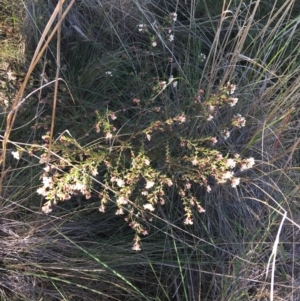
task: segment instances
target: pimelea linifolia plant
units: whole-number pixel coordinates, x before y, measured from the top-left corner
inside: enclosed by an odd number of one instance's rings
[[[168,80],[160,79],[153,85],[151,97],[147,101],[134,97],[131,105],[135,106],[141,116],[146,112],[151,112],[149,120],[143,122],[129,135],[125,124],[120,124],[119,117],[123,111],[96,110],[94,130],[99,137],[93,147],[83,147],[66,131],[52,145],[52,154],[41,178],[43,185],[37,189],[37,193],[43,196],[46,201],[41,210],[49,214],[58,202],[68,200],[75,195],[89,199],[94,196],[100,199],[99,211],[104,213],[110,205],[115,206],[115,215],[122,215],[128,224],[135,232],[133,250],[137,251],[141,250],[141,236],[147,235],[149,231],[143,221],[151,221],[158,205],[163,206],[169,201],[167,194],[170,188],[174,189],[182,202],[183,207],[183,224],[192,226],[194,212],[204,213],[205,210],[195,192],[199,187],[206,193],[210,193],[214,185],[229,185],[234,189],[240,184],[240,178],[235,176],[236,171],[252,168],[255,162],[253,158],[241,158],[239,154],[218,150],[219,139],[228,139],[234,129],[246,126],[246,119],[239,114],[234,115],[228,125],[218,124],[219,132],[211,131],[211,135],[198,133],[191,125],[195,119],[208,126],[224,108],[234,107],[239,100],[235,95],[236,86],[230,82],[220,88],[208,97],[204,98],[204,89],[197,89],[193,100],[180,112],[172,111],[167,114],[162,113],[163,109],[154,100],[170,98],[170,89],[177,89],[178,80],[171,74]],[[138,24],[137,29],[140,33],[149,35],[149,48],[155,48],[161,40],[170,43],[175,43],[174,28],[177,17],[176,13],[170,13],[159,32],[159,40],[146,24]],[[47,163],[47,153],[36,147],[27,150],[32,153],[40,152],[40,164]],[[43,148],[47,148],[50,138],[47,132],[42,138],[44,142]],[[109,70],[103,75],[113,79],[113,73]],[[95,188],[94,182],[101,183],[101,188]],[[201,53],[201,62],[207,58]],[[188,110],[192,106],[196,106],[197,110]],[[15,157],[19,156],[19,152],[12,152]]]

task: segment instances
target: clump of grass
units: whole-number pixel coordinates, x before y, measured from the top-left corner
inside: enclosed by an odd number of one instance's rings
[[[24,142],[16,130],[13,151],[23,165],[19,172],[18,165],[6,172],[11,176],[4,186],[7,198],[4,208],[7,216],[18,219],[17,212],[30,223],[36,218],[40,202],[36,190],[45,197],[43,211],[49,215],[38,218],[49,222],[49,232],[43,229],[41,237],[60,237],[51,254],[42,248],[45,241],[39,236],[40,223],[33,224],[32,232],[38,238],[36,247],[48,256],[37,265],[38,271],[30,272],[36,254],[31,246],[28,252],[28,265],[23,269],[30,274],[29,282],[37,278],[46,289],[44,296],[57,300],[59,295],[68,300],[73,292],[89,300],[100,292],[118,300],[134,299],[141,300],[246,300],[268,296],[272,301],[296,297],[296,247],[291,240],[297,238],[293,232],[296,228],[298,175],[297,104],[299,86],[297,82],[298,57],[297,17],[293,17],[293,1],[274,4],[270,13],[260,0],[248,6],[242,2],[218,3],[218,15],[206,2],[202,13],[199,5],[168,7],[163,1],[157,4],[132,2],[130,24],[122,7],[79,2],[62,27],[66,34],[62,40],[72,51],[62,51],[64,65],[61,70],[65,83],[60,85],[53,138],[47,131],[54,123],[48,118],[52,103],[42,99],[50,100],[53,92],[50,85],[41,89],[40,103],[44,108],[38,115],[27,110],[28,120],[34,116],[34,137]],[[78,269],[76,262],[86,265],[98,264],[112,277],[97,291],[88,283],[103,281],[102,273],[96,270],[76,281],[69,262]],[[63,282],[59,280],[53,266],[58,250],[66,250],[60,265],[64,271]],[[85,220],[93,215],[93,226],[87,234]],[[18,178],[29,171],[32,175],[24,177],[23,188],[17,185]],[[25,186],[29,187],[22,201],[22,211],[18,200]],[[100,253],[98,245],[99,236],[105,244]],[[35,205],[33,212],[28,212],[29,201]],[[11,264],[5,263],[8,271],[16,271]],[[55,75],[46,67],[45,71],[50,78]],[[122,16],[117,20],[111,16],[117,12]],[[43,187],[39,187],[38,176],[43,180]],[[33,296],[24,292],[23,297],[29,299]],[[99,227],[104,227],[107,231],[99,233]],[[102,31],[106,41],[99,40]],[[55,52],[55,44],[48,49]],[[117,215],[124,215],[126,223]],[[68,36],[66,26],[72,29]],[[17,270],[20,280],[23,274]]]

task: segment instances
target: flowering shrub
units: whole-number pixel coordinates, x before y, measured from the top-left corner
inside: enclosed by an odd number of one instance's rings
[[[192,99],[185,100],[185,105],[176,108],[170,100],[170,92],[178,89],[179,79],[170,74],[169,79],[158,79],[152,86],[152,95],[146,97],[133,97],[130,106],[134,105],[137,123],[133,126],[121,119],[122,113],[127,110],[95,110],[94,133],[97,137],[90,146],[83,147],[70,135],[63,134],[52,145],[50,160],[41,179],[43,185],[36,191],[47,200],[42,209],[45,213],[49,213],[57,202],[68,200],[75,195],[80,195],[86,199],[99,198],[99,211],[105,213],[108,206],[115,206],[115,214],[124,216],[125,220],[135,233],[133,250],[139,251],[141,238],[149,233],[143,221],[151,220],[158,207],[170,202],[168,194],[171,189],[181,201],[183,221],[184,225],[192,225],[194,212],[202,213],[206,211],[201,204],[201,199],[205,193],[210,193],[217,185],[229,185],[235,189],[240,183],[241,179],[235,175],[238,170],[242,171],[254,167],[254,158],[242,158],[237,154],[224,151],[223,141],[229,138],[235,128],[239,129],[246,126],[246,119],[239,114],[234,115],[228,125],[218,125],[219,131],[213,131],[210,126],[225,107],[233,108],[239,100],[235,95],[236,86],[229,82],[210,95],[206,96],[204,90],[198,89]],[[164,39],[170,43],[175,42],[174,29],[178,14],[172,13],[166,19],[166,23],[160,30]],[[139,32],[150,36],[149,47],[157,47],[159,39],[151,34],[151,29],[144,23],[137,26]],[[47,153],[40,153],[40,163],[46,163]],[[111,71],[105,71],[105,75],[112,80],[116,77]],[[46,147],[50,138],[46,134],[43,138]],[[207,57],[202,53],[199,60],[204,61]],[[94,186],[96,180],[101,184],[101,188]],[[204,134],[203,128],[207,129],[208,134]],[[218,145],[222,145],[222,150],[218,150]],[[29,152],[37,152],[32,148]]]
[[[228,129],[226,137],[223,130],[219,136],[199,136],[195,133],[190,135],[190,124],[194,116],[189,116],[184,113],[164,120],[155,120],[149,123],[145,128],[141,129],[128,140],[124,139],[114,124],[118,119],[116,114],[112,112],[106,112],[102,114],[96,111],[95,132],[103,137],[102,142],[97,144],[94,148],[82,148],[75,139],[67,135],[62,135],[53,146],[52,151],[60,156],[51,155],[51,164],[45,167],[45,172],[42,178],[43,187],[38,188],[37,193],[44,196],[47,201],[42,208],[45,213],[49,213],[57,202],[70,199],[72,195],[81,195],[87,199],[97,197],[100,201],[99,211],[104,213],[109,203],[116,205],[116,215],[123,215],[131,228],[136,232],[133,250],[140,250],[140,236],[149,234],[143,225],[143,219],[151,220],[158,204],[163,205],[168,201],[167,193],[170,188],[174,188],[183,203],[183,223],[187,225],[193,225],[193,211],[206,212],[195,192],[199,186],[203,188],[203,193],[210,193],[215,185],[223,185],[228,184],[235,189],[239,184],[241,179],[234,175],[239,168],[241,172],[254,166],[254,158],[242,158],[237,154],[224,154],[216,148],[221,137],[226,139],[234,128],[245,126],[245,119],[239,115],[233,116],[231,123],[232,129]],[[216,94],[212,94],[208,100],[199,103],[200,118],[208,123],[207,113],[214,118],[216,112],[224,106],[231,106],[231,95],[234,91],[235,87],[229,83]],[[99,191],[93,191],[93,179],[99,174],[104,187]],[[111,140],[115,140],[113,149],[108,146]],[[46,152],[41,157],[40,163],[45,162]],[[48,135],[42,136],[46,143],[50,140]],[[160,84],[161,89],[166,88]]]

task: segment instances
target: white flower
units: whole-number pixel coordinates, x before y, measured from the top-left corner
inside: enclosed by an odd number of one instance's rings
[[[113,76],[111,71],[107,71],[105,72],[106,76],[111,77]]]
[[[42,208],[42,212],[44,212],[46,214],[50,213],[51,211],[52,213],[52,209],[50,201],[47,202],[47,204],[46,202]]]
[[[122,196],[118,198],[116,202],[118,205],[123,205],[128,203],[128,199]]]
[[[149,166],[150,164],[150,160],[146,158],[144,161],[145,165]]]
[[[228,103],[231,107],[235,106],[238,101],[238,98],[235,98],[231,97],[228,99]]]
[[[193,221],[191,217],[187,217],[184,221],[184,224],[189,225],[193,225]]]
[[[163,89],[164,89],[168,86],[167,85],[166,81],[160,81],[159,83],[159,87]]]
[[[154,41],[152,41],[151,45],[154,47],[158,46],[157,45],[157,43],[154,39]]]
[[[223,180],[231,179],[232,178],[234,173],[231,171],[227,171],[227,172],[223,174],[222,179],[223,177]]]
[[[255,162],[254,158],[253,157],[249,157],[251,158],[245,159],[246,165],[247,163],[248,168],[252,168],[254,166]]]
[[[102,204],[99,208],[99,212],[105,213],[103,212],[105,212],[105,206]]]
[[[244,127],[246,123],[246,119],[242,116],[239,114],[238,114],[233,117],[231,122],[233,126],[235,126],[239,128]]]
[[[151,181],[147,181],[146,184],[145,188],[148,189],[152,188],[154,186],[155,182]]]
[[[144,204],[143,206],[145,210],[154,211],[155,209],[152,204],[148,203]]]
[[[228,158],[226,162],[226,166],[229,168],[234,168],[236,165],[236,161],[234,159],[230,158]]]
[[[212,189],[211,188],[208,184],[206,187],[206,191],[209,193],[210,193]]]
[[[94,177],[95,176],[98,174],[97,168],[92,168],[91,173]]]
[[[118,178],[117,180],[116,178],[117,186],[119,187],[123,187],[125,184],[124,180]]]
[[[196,157],[195,156],[192,162],[192,165],[195,166],[198,164],[198,161]]]
[[[226,87],[224,88],[226,89],[228,94],[233,94],[234,93],[236,89],[236,85],[234,85],[229,82],[228,82]]]
[[[38,188],[36,192],[41,195],[44,196],[48,195],[47,194],[46,188],[45,187],[41,187],[39,188]]]
[[[48,173],[49,171],[50,173],[51,169],[50,165],[48,165],[44,167],[43,170]]]
[[[171,34],[168,36],[168,39],[170,42],[174,41],[174,36],[175,35]]]
[[[42,179],[43,183],[45,188],[51,187],[53,183],[53,182],[51,177],[47,177],[45,175]]]
[[[206,60],[206,55],[201,53],[199,56],[199,57],[202,63],[203,62]]]
[[[86,189],[85,185],[79,182],[77,182],[73,185],[72,186],[72,190],[84,191]]]
[[[17,79],[18,78],[14,75],[13,75],[12,71],[8,70],[10,71],[7,71],[7,77],[8,81],[13,81]]]
[[[107,139],[111,139],[113,135],[109,132],[107,132],[105,138]]]
[[[222,136],[225,140],[229,138],[230,137],[230,133],[228,129],[224,129],[221,133]]]
[[[186,121],[186,117],[184,115],[180,115],[178,118],[178,119],[180,123],[184,123]]]
[[[211,140],[210,140],[212,145],[215,145],[218,141],[216,137],[212,137]]]
[[[12,151],[11,153],[15,159],[19,160],[20,158],[20,152],[18,151]]]
[[[234,188],[236,188],[240,183],[240,178],[232,178],[231,182],[231,186]]]
[[[200,213],[204,213],[206,211],[202,206],[198,205],[197,208],[198,212]]]
[[[141,251],[141,248],[139,243],[138,242],[134,243],[134,244],[132,248],[132,250],[137,251]]]
[[[171,179],[168,179],[167,178],[166,183],[170,188],[173,184],[173,183]]]
[[[147,30],[147,26],[144,24],[140,24],[138,25],[139,29],[137,29],[141,32],[145,32]]]
[[[116,215],[123,215],[124,213],[123,208],[118,208],[115,214]]]
[[[170,14],[171,17],[174,22],[177,20],[177,13],[174,12]]]
[[[248,169],[252,168],[255,163],[255,161],[253,157],[249,157],[251,158],[246,159],[245,158],[241,164],[240,170],[242,171]]]
[[[213,116],[211,115],[210,114],[207,118],[207,121],[209,121],[213,120]]]
[[[185,184],[186,188],[187,189],[191,189],[191,182],[190,184],[189,182]]]

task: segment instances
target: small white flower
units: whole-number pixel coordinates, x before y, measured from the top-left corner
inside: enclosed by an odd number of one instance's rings
[[[147,210],[151,211],[151,212],[155,210],[155,209],[152,204],[148,203],[147,203],[143,205],[144,209]]]
[[[112,120],[116,120],[117,119],[117,115],[116,117],[115,113],[111,113],[110,116],[110,117]]]
[[[190,184],[189,182],[185,184],[186,189],[191,189],[191,182]]]
[[[223,174],[222,179],[223,177],[223,180],[231,179],[232,178],[234,173],[231,171],[227,171],[227,172]]]
[[[117,180],[116,178],[117,186],[120,187],[124,187],[125,182],[124,181],[124,180],[118,178]]]
[[[234,188],[236,188],[240,183],[240,178],[232,178],[231,182],[231,186]]]
[[[198,212],[200,213],[204,213],[206,211],[202,206],[198,205],[197,208]]]
[[[43,170],[48,173],[49,171],[50,173],[51,169],[50,165],[48,165],[44,167]]]
[[[94,177],[95,176],[98,174],[97,168],[92,168],[91,173]]]
[[[17,79],[17,77],[12,73],[13,72],[9,70],[8,72],[7,70],[7,77],[8,81],[13,81]]]
[[[154,186],[155,182],[151,181],[147,181],[146,184],[145,188],[148,189],[152,188]]]
[[[109,132],[107,132],[105,137],[106,139],[110,139],[114,136]]]
[[[138,25],[139,29],[138,28],[139,32],[143,32],[143,33],[147,30],[147,26],[144,24],[140,24]]]
[[[100,212],[104,213],[105,211],[105,207],[103,204],[101,206],[100,204],[99,211]]]
[[[225,140],[229,138],[230,136],[230,131],[228,129],[224,129],[221,133],[222,136]]]
[[[191,217],[187,217],[184,221],[184,224],[189,225],[193,225],[193,221]]]
[[[206,60],[206,55],[201,53],[199,56],[199,57],[202,63],[203,62]]]
[[[226,162],[226,166],[229,168],[234,168],[236,165],[236,161],[234,159],[230,158],[228,158]]]
[[[251,158],[246,159],[245,158],[241,164],[240,169],[241,171],[252,168],[255,163],[255,161],[253,157],[249,157]]]
[[[174,22],[177,20],[177,13],[174,12],[170,14],[171,17]]]
[[[229,94],[234,94],[234,93],[236,89],[236,85],[234,85],[229,82],[228,82],[226,87],[224,88],[226,89],[228,94],[231,95]]]
[[[168,40],[171,42],[175,41],[174,40],[174,36],[175,35],[171,34],[168,36]]]
[[[192,161],[192,165],[194,166],[198,165],[198,161],[196,157],[194,157],[194,159]]]
[[[18,160],[20,159],[20,152],[18,151],[13,151],[11,152],[14,158]]]
[[[246,165],[247,163],[248,168],[252,168],[254,166],[255,162],[254,158],[253,157],[249,157],[251,158],[245,159]]]
[[[134,244],[132,248],[132,250],[137,251],[137,252],[142,250],[141,249],[141,248],[139,243],[138,242],[134,243]]]
[[[51,177],[47,177],[45,175],[42,179],[43,183],[45,188],[51,187],[53,183],[53,182]]]
[[[157,41],[153,40],[155,41],[152,41],[151,45],[153,46],[151,47],[156,47],[157,45]]]
[[[231,97],[228,99],[228,103],[231,107],[235,106],[238,101],[238,98],[235,98]]]
[[[42,208],[42,212],[44,212],[46,214],[50,213],[51,212],[52,212],[51,202],[49,200],[47,203],[46,202]]]
[[[124,213],[123,208],[118,208],[115,214],[116,215],[123,215]]]
[[[36,192],[41,195],[44,196],[48,195],[47,194],[46,188],[45,187],[41,187],[39,188],[38,188]]]
[[[118,205],[124,205],[128,203],[128,199],[123,196],[122,196],[118,198],[116,202]]]
[[[207,121],[209,121],[213,120],[213,116],[211,115],[210,114],[207,118]]]
[[[211,188],[208,184],[206,187],[206,191],[209,193],[210,193],[212,189]]]
[[[111,77],[113,76],[111,71],[107,71],[105,72],[106,76]]]
[[[211,140],[210,140],[212,145],[215,145],[218,141],[216,137],[212,137]]]
[[[163,89],[164,89],[168,86],[167,85],[166,81],[160,81],[159,83],[159,87]]]
[[[171,179],[168,179],[167,178],[166,183],[170,188],[173,184],[173,183]]]
[[[246,123],[246,119],[242,116],[239,114],[238,114],[233,117],[231,122],[233,126],[235,126],[239,128],[244,127]]]
[[[183,114],[179,116],[178,119],[180,123],[184,123],[186,120],[186,118]]]

